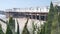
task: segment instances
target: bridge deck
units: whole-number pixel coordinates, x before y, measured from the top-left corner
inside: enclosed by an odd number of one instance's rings
[[[46,20],[48,13],[46,12],[6,12],[6,16],[9,17],[11,16],[15,18],[19,18],[22,17],[20,18],[24,17],[32,19],[35,19]]]

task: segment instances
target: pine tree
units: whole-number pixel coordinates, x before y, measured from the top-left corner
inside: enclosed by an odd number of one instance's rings
[[[60,13],[59,11],[58,22],[59,26],[58,30],[58,34],[60,34]]]
[[[22,32],[22,34],[30,34],[27,28],[28,18],[27,21],[25,24],[24,28]]]
[[[36,29],[36,25],[34,25],[34,21],[32,21],[32,25],[33,31],[32,30],[33,34],[35,34]]]
[[[13,34],[8,24],[7,27],[6,34]]]
[[[38,29],[37,34],[41,34],[41,28],[39,26]]]
[[[47,23],[45,23],[41,25],[40,34],[46,34],[45,31]]]
[[[17,28],[18,26],[17,30],[17,34],[20,34],[19,29],[19,25],[17,21]]]
[[[2,30],[1,23],[0,25],[0,34],[4,34],[4,32]]]
[[[58,34],[58,30],[57,32],[58,28],[58,11],[57,6],[55,6],[54,11],[54,18],[52,24],[51,34]]]
[[[12,29],[13,34],[15,34],[15,22],[11,16],[9,19],[9,23],[7,24],[9,24],[11,31]]]
[[[53,3],[51,2],[49,11],[47,19],[47,23],[45,29],[45,34],[51,34],[52,23],[54,16],[54,10]]]

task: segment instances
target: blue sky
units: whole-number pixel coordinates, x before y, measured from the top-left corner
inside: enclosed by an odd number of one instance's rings
[[[51,1],[52,0],[0,0],[0,10],[3,10],[11,8],[22,8],[31,7],[44,6],[49,6]]]

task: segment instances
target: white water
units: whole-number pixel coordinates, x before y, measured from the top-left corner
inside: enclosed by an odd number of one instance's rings
[[[23,30],[25,24],[27,20],[26,18],[16,18],[15,20],[15,31],[17,31],[17,25],[16,21],[17,23],[16,19],[18,20],[20,33],[21,34]],[[30,32],[30,34],[32,34],[32,29],[33,31],[32,26],[32,21],[35,21],[33,22],[38,24],[39,27],[41,23],[42,25],[43,23],[43,21],[41,21],[34,19],[29,19],[27,26],[28,25],[27,27]],[[6,32],[6,26],[7,28],[6,24],[0,21],[0,25],[1,23],[2,25],[3,32]],[[4,15],[0,15],[0,19],[1,18],[6,21],[6,17]]]

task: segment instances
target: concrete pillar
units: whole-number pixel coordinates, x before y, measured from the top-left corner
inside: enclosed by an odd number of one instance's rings
[[[37,19],[37,15],[35,13],[35,19]]]
[[[39,15],[39,19],[41,22],[41,15]]]
[[[26,19],[26,15],[24,15],[25,17]]]
[[[33,16],[31,14],[31,19],[33,19]]]
[[[40,25],[41,27],[41,15],[39,13],[39,17]]]
[[[46,21],[46,15],[44,15],[44,21]]]

